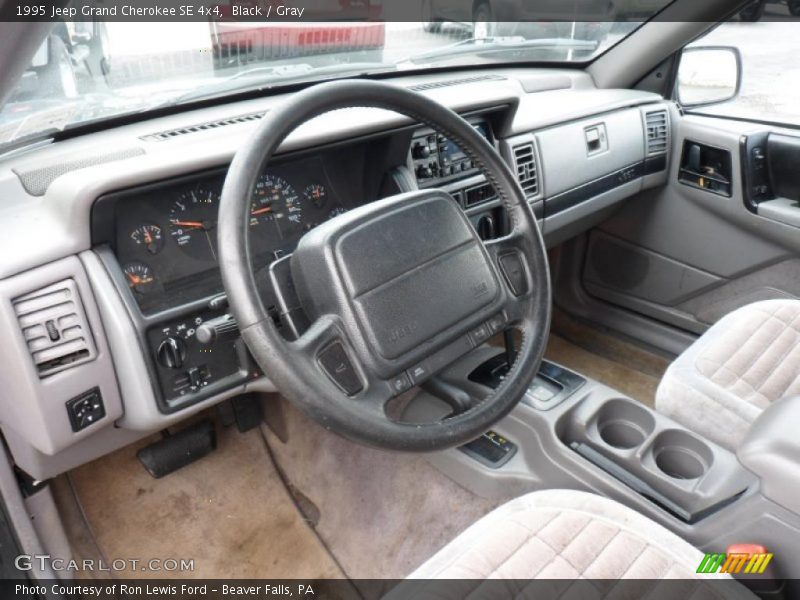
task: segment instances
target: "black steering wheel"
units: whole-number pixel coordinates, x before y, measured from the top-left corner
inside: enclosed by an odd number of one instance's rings
[[[292,96],[291,100],[267,113],[252,138],[234,156],[223,187],[218,226],[219,262],[228,299],[243,338],[256,361],[282,394],[325,427],[360,443],[397,450],[430,451],[458,445],[478,437],[509,412],[525,394],[537,371],[547,339],[550,316],[550,282],[545,248],[533,213],[515,177],[494,148],[460,116],[432,100],[404,88],[378,82],[354,80],[318,84]],[[283,140],[298,126],[326,112],[351,107],[371,107],[394,111],[430,127],[458,144],[493,186],[510,216],[511,234],[483,243],[454,199],[442,190],[420,190],[369,203],[319,225],[302,237],[294,253],[271,266],[272,281],[280,283],[277,296],[296,299],[312,324],[295,340],[286,340],[261,302],[249,251],[249,218],[255,185]],[[476,401],[467,411],[427,424],[397,422],[387,415],[387,404],[399,394],[420,383],[508,326],[521,330],[521,344],[514,366],[494,393]],[[274,273],[279,262],[290,276],[289,280]]]

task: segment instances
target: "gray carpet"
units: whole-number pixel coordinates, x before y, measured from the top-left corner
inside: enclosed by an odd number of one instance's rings
[[[209,455],[161,479],[153,479],[136,459],[136,451],[150,440],[134,444],[72,471],[70,476],[89,531],[107,564],[114,559],[140,559],[140,565],[153,558],[194,559],[194,571],[186,572],[128,570],[114,573],[115,577],[272,578],[341,578],[342,573],[312,530],[297,511],[270,458],[260,431],[254,430],[241,435],[235,428],[218,428],[218,449]],[[80,548],[74,535],[71,544],[79,557],[86,557],[87,551]]]
[[[316,530],[347,576],[351,578],[401,578],[406,576],[462,531],[496,506],[497,502],[480,498],[452,481],[428,464],[423,456],[381,451],[357,445],[325,430],[282,399],[273,396],[270,402],[281,402],[289,442],[283,443],[264,425],[264,432],[277,463],[292,486],[315,505],[319,511]]]

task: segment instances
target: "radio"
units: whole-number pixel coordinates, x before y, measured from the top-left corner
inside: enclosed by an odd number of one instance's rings
[[[437,185],[476,174],[478,170],[474,163],[458,145],[441,134],[428,130],[421,130],[413,136],[410,148],[410,156],[418,183],[422,187]],[[491,130],[487,121],[475,121],[472,126],[491,144]]]

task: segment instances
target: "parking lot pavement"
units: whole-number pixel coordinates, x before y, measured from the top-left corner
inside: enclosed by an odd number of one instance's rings
[[[472,34],[468,27],[454,24],[443,26],[441,31],[436,33],[426,32],[422,27],[421,23],[391,22],[386,24],[386,45],[384,51],[384,60],[393,63],[401,61],[409,56],[451,44],[467,38]]]
[[[738,116],[755,116],[769,120],[780,120],[800,124],[800,110],[796,98],[800,83],[800,21],[789,22],[725,23],[698,41],[694,45],[733,45],[740,49],[743,59],[743,79],[740,97],[735,101],[713,108],[715,112]],[[154,36],[151,23],[115,23],[110,25],[109,35],[117,60],[134,67],[123,74],[136,73],[136,65],[148,65],[157,69],[173,64],[185,69],[186,57],[197,56],[195,62],[203,67],[212,75],[210,35],[206,24],[163,24],[170,29]],[[421,23],[387,22],[386,27],[386,42],[383,52],[383,60],[388,63],[396,63],[416,54],[456,43],[472,35],[470,24],[444,24],[438,33],[425,32]],[[605,44],[610,45],[621,37],[619,30],[623,25],[617,24],[612,27]],[[783,5],[768,4],[767,15],[773,19],[786,10]],[[164,72],[161,78],[148,71],[149,80],[174,78],[175,72]],[[114,88],[124,87],[127,83],[123,77],[113,83]],[[180,58],[172,61],[164,60],[166,55]],[[152,56],[158,56],[160,60],[153,65]],[[147,38],[148,44],[140,43]],[[141,84],[141,80],[130,84]]]

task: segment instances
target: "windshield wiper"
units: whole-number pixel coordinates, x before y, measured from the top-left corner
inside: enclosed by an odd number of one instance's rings
[[[593,40],[558,38],[526,39],[516,36],[511,37],[489,37],[479,38],[475,37],[463,40],[450,45],[414,54],[400,60],[395,64],[399,67],[408,63],[415,64],[427,61],[433,61],[470,54],[489,54],[528,49],[541,49],[546,50],[555,49],[574,50],[594,52],[599,45],[599,41]]]
[[[176,96],[143,108],[141,112],[146,112],[156,109],[178,105],[183,103],[207,99],[229,93],[245,91],[253,89],[266,89],[294,82],[317,82],[328,78],[332,75],[348,74],[352,76],[362,75],[379,71],[396,71],[396,65],[376,62],[360,62],[315,67],[305,64],[266,66],[255,66],[222,78],[208,86],[187,91]],[[252,79],[262,75],[267,75],[254,83]]]

